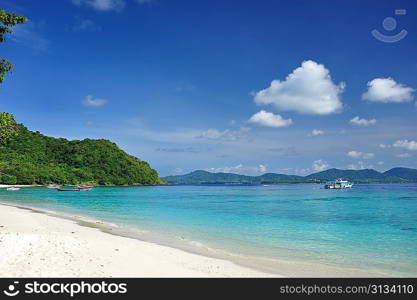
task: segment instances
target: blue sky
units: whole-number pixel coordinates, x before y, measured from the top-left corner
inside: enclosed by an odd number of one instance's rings
[[[0,0],[0,8],[27,16],[29,21],[15,29],[15,34],[0,46],[2,56],[15,63],[14,71],[0,88],[0,111],[12,112],[20,122],[47,135],[72,139],[95,138],[111,139],[128,152],[151,163],[161,175],[180,174],[199,169],[257,175],[266,172],[272,172],[303,175],[329,168],[374,168],[382,171],[396,166],[417,167],[417,108],[415,92],[417,86],[417,3],[410,1],[283,1],[80,0]],[[372,36],[372,29],[384,35],[382,40]],[[385,39],[397,39],[388,43]]]

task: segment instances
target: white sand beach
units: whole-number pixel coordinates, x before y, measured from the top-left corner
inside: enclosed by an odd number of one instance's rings
[[[263,277],[276,276],[246,268],[225,260],[211,258],[160,245],[105,233],[98,229],[82,226],[73,221],[6,205],[0,205],[0,277]]]

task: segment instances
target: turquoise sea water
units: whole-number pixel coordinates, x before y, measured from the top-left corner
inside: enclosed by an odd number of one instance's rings
[[[417,276],[417,184],[369,184],[356,185],[351,190],[324,190],[321,185],[309,184],[293,184],[289,185],[252,186],[238,185],[199,185],[140,187],[98,187],[91,191],[75,192],[60,192],[43,188],[26,188],[13,192],[0,189],[0,202],[58,211],[92,217],[113,223],[123,227],[153,232],[181,241],[192,241],[196,246],[202,245],[223,251],[251,256],[312,262],[377,271],[388,276]]]

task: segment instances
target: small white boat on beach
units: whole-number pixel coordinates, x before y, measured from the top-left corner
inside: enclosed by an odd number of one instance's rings
[[[61,187],[63,185],[55,184],[50,184],[46,186],[47,188],[52,189],[56,189]]]
[[[10,191],[17,191],[21,189],[18,187],[10,187],[5,190]]]

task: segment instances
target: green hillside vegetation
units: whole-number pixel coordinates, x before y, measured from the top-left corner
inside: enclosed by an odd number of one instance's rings
[[[413,181],[417,181],[417,170],[415,169],[405,168],[401,168],[397,167],[399,168],[394,168],[387,171],[384,174],[391,176],[400,178],[404,180]]]
[[[162,179],[172,184],[264,184],[287,183],[322,183],[339,178],[344,178],[356,183],[376,183],[417,182],[417,170],[404,168],[395,168],[383,173],[372,169],[356,170],[349,170],[331,169],[306,176],[301,176],[271,173],[267,173],[260,176],[250,176],[228,173],[211,173],[206,171],[198,170],[185,175],[169,176]]]
[[[230,173],[213,173],[201,170],[198,170],[185,175],[175,176],[168,176],[163,178],[166,182],[177,184],[214,184],[218,183],[220,184],[224,183],[233,184],[263,184],[279,182],[301,182],[303,178],[300,176],[295,176],[282,174],[278,174],[268,173],[261,176],[249,176]]]
[[[52,183],[75,184],[122,185],[150,185],[163,183],[156,171],[151,168],[148,163],[126,153],[115,144],[110,141],[102,139],[96,140],[89,139],[72,141],[62,138],[47,137],[38,132],[29,131],[25,126],[16,123],[13,116],[7,113],[0,113],[0,184],[47,184]]]
[[[333,180],[339,178],[345,178],[352,181],[359,182],[364,182],[387,181],[399,181],[399,178],[390,178],[390,176],[384,174],[372,169],[354,170],[342,170],[333,168],[325,171],[315,173],[305,177],[305,179],[316,180]]]

